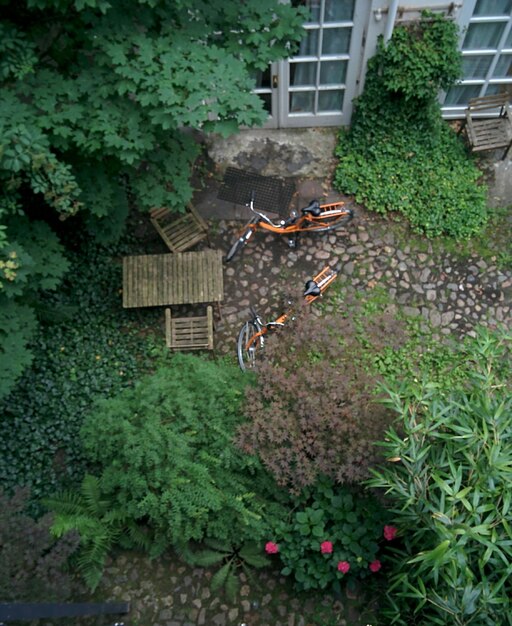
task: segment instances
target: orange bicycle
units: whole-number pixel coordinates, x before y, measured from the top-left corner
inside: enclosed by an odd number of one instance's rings
[[[326,204],[320,204],[315,199],[306,207],[302,208],[300,212],[292,210],[289,217],[276,223],[271,220],[268,216],[254,208],[254,194],[252,194],[250,202],[247,206],[255,215],[245,226],[227,254],[226,262],[231,261],[238,251],[242,249],[257,230],[264,230],[279,234],[288,235],[288,245],[292,248],[296,247],[298,234],[302,232],[324,232],[336,229],[345,225],[350,222],[354,215],[353,210],[345,206],[344,202],[340,201]]]
[[[254,369],[256,363],[256,356],[263,349],[266,334],[283,326],[290,317],[291,312],[284,313],[275,320],[270,322],[265,323],[253,307],[250,307],[251,315],[251,319],[245,322],[239,333],[237,343],[237,355],[240,368],[244,371],[248,368]],[[306,282],[303,295],[307,304],[311,303],[320,297],[336,278],[338,271],[327,266],[313,278]]]

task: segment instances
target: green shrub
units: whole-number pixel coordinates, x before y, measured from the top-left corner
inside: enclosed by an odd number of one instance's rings
[[[248,378],[233,365],[220,361],[210,361],[196,356],[176,354],[152,375],[113,398],[100,401],[87,420],[82,430],[83,444],[90,461],[101,468],[101,483],[105,493],[135,520],[145,520],[174,545],[207,537],[237,543],[247,539],[255,540],[263,536],[268,525],[267,515],[272,512],[275,489],[255,458],[242,454],[232,444],[233,433],[241,420],[240,404]]]
[[[421,32],[426,39],[433,28],[446,27],[439,19],[432,22],[425,20],[413,27],[398,26],[386,48],[380,45],[374,58],[369,61],[364,92],[357,100],[351,130],[341,133],[336,151],[339,161],[335,176],[335,186],[342,192],[354,195],[357,202],[364,204],[368,209],[384,214],[398,211],[406,217],[415,231],[431,236],[444,234],[459,239],[467,238],[478,232],[487,221],[486,188],[477,182],[481,174],[467,155],[463,144],[441,117],[439,107],[435,99],[439,85],[447,86],[458,71],[455,61],[457,50],[450,44],[451,36],[433,38],[430,43],[440,42],[443,47],[437,53],[439,64],[424,71],[398,72],[397,67],[407,65]],[[418,87],[419,82],[430,90],[430,95]],[[454,26],[446,22],[448,30]]]
[[[402,541],[389,557],[391,572],[383,615],[391,623],[405,626],[462,625],[486,626],[511,623],[512,523],[510,486],[512,479],[512,335],[492,335],[483,331],[475,340],[467,341],[456,355],[466,377],[450,392],[447,384],[418,380],[396,379],[389,387],[389,403],[399,415],[396,428],[390,430],[381,445],[389,463],[375,470],[370,485],[384,490],[391,502],[394,522],[400,530]]]
[[[340,582],[372,575],[372,569],[378,572],[381,564],[379,560],[379,543],[382,539],[386,513],[377,501],[369,497],[365,497],[353,489],[337,485],[323,477],[312,487],[304,489],[299,496],[292,499],[293,509],[289,520],[280,524],[275,533],[279,554],[284,566],[282,574],[293,575],[297,588],[302,590],[315,589],[327,589],[340,590]]]

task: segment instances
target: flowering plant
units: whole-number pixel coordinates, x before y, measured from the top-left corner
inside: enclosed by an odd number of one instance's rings
[[[312,487],[304,489],[294,500],[295,507],[290,519],[279,526],[275,533],[279,547],[279,555],[284,565],[282,574],[293,575],[297,587],[304,590],[332,588],[339,591],[343,580],[372,576],[382,568],[379,558],[379,542],[384,544],[396,537],[396,527],[386,525],[386,511],[372,498],[359,495],[354,489],[333,484],[328,478],[322,478]]]

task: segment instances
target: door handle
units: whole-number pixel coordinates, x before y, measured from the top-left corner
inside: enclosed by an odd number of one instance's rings
[[[273,88],[277,88],[278,86],[278,76],[279,75],[276,74],[272,75],[272,86]]]

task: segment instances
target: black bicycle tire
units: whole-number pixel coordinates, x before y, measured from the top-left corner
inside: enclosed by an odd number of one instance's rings
[[[241,328],[238,335],[237,342],[237,355],[239,366],[242,371],[247,371],[246,361],[249,359],[243,358],[246,354],[245,346],[247,343],[249,337],[258,332],[258,329],[254,322],[250,320],[245,322]],[[261,338],[258,338],[258,342],[261,342]]]
[[[314,222],[309,222],[308,228],[300,229],[304,232],[326,232],[330,231],[335,230],[344,226],[351,222],[354,216],[354,213],[352,209],[348,209],[348,214],[343,216],[338,219],[331,225],[323,227],[317,228],[314,227]]]
[[[225,262],[230,262],[241,248],[245,245],[246,241],[244,237],[245,236],[240,236],[234,243],[231,247],[226,256]]]

